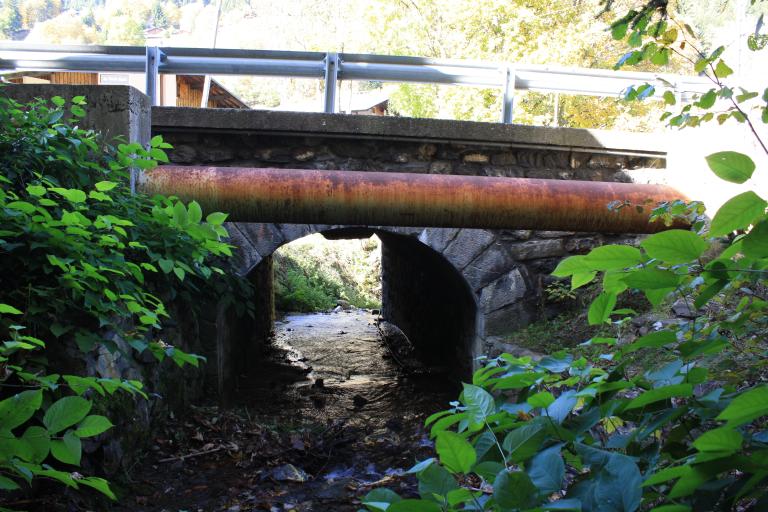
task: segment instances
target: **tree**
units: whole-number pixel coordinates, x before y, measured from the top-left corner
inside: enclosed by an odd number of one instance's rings
[[[12,38],[16,32],[22,29],[22,19],[19,10],[19,0],[8,0],[0,12],[0,33],[2,33],[5,38]]]

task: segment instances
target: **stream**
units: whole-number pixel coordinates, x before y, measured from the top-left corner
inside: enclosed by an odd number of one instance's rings
[[[405,495],[416,495],[416,479],[404,473],[416,462],[433,455],[433,445],[422,425],[427,415],[445,408],[458,394],[456,383],[425,368],[416,368],[401,347],[393,346],[392,329],[366,310],[351,310],[332,313],[289,314],[276,323],[274,344],[264,354],[265,363],[241,379],[235,406],[225,410],[213,405],[195,406],[188,416],[171,423],[157,437],[157,444],[136,473],[143,479],[130,485],[116,510],[147,511],[242,511],[251,510],[312,512],[360,510],[360,498],[373,488],[387,487]]]

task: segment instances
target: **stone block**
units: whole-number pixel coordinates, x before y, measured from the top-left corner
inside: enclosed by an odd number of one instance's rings
[[[431,160],[435,156],[437,152],[437,148],[435,144],[428,143],[426,144],[421,144],[418,149],[418,158],[422,160]]]
[[[524,302],[518,302],[497,310],[485,316],[485,332],[486,336],[501,335],[510,333],[518,330],[526,326],[533,320],[534,316],[529,305]]]
[[[556,238],[561,238],[571,236],[575,234],[575,232],[569,231],[536,231],[535,236],[539,238],[549,239]]]
[[[587,163],[587,167],[594,169],[622,169],[626,167],[627,163],[626,157],[614,155],[596,154],[591,157]]]
[[[490,157],[484,153],[473,152],[463,155],[462,160],[466,163],[487,163],[490,161]]]
[[[510,244],[497,242],[492,244],[476,258],[467,265],[462,271],[465,278],[471,289],[477,291],[494,281],[518,266],[517,261],[510,252]]]
[[[527,284],[520,269],[516,268],[490,284],[483,288],[480,293],[479,306],[482,312],[487,314],[516,302],[522,298],[528,290]]]
[[[170,161],[174,163],[186,164],[193,163],[196,159],[197,153],[194,147],[190,145],[182,144],[180,145],[175,145],[173,149],[168,150],[168,156]]]
[[[514,241],[527,240],[531,238],[533,231],[529,230],[500,230],[499,235],[500,239],[506,241],[510,240]]]
[[[550,239],[548,240],[532,240],[513,245],[508,248],[509,254],[516,260],[525,260],[561,256],[565,254],[563,240],[559,239]]]
[[[483,166],[483,175],[493,177],[522,177],[524,174],[522,170],[512,167],[487,166]]]
[[[289,243],[290,242],[304,237],[314,232],[309,224],[275,224],[281,232],[284,240]]]
[[[231,148],[225,147],[204,147],[206,146],[197,148],[197,153],[198,159],[202,162],[221,162],[233,159],[234,157],[234,152]]]
[[[267,223],[237,223],[238,228],[262,257],[270,255],[281,245],[286,242],[284,236],[275,224]]]
[[[585,254],[602,243],[597,237],[576,237],[570,239],[565,242],[565,250],[570,253],[577,254]]]
[[[312,160],[315,158],[316,154],[315,150],[307,147],[302,147],[300,148],[296,148],[293,152],[293,159],[300,162],[304,162]]]
[[[456,268],[460,270],[464,268],[494,241],[495,235],[491,232],[486,230],[472,229],[462,229],[446,248],[443,254]]]
[[[444,160],[438,160],[440,161],[435,161],[430,164],[429,169],[430,174],[450,174],[452,170],[452,162]]]
[[[491,161],[492,165],[505,166],[517,165],[517,158],[514,152],[510,151],[507,151],[502,153],[498,153],[491,156]]]
[[[436,251],[442,253],[451,241],[456,237],[460,230],[457,228],[427,228],[420,233],[419,240]]]
[[[239,223],[225,223],[224,227],[228,230],[230,237],[229,243],[238,247],[234,252],[235,263],[239,275],[243,276],[247,274],[257,265],[261,262],[262,257],[248,239],[238,227]]]

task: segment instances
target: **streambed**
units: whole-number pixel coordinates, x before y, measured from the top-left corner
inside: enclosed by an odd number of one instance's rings
[[[210,404],[194,408],[190,416],[167,426],[139,472],[143,480],[130,485],[118,510],[165,511],[259,510],[278,511],[359,511],[359,499],[372,488],[385,486],[406,495],[415,494],[416,481],[403,473],[417,461],[433,455],[433,447],[422,424],[428,415],[444,408],[457,396],[456,382],[426,369],[403,368],[403,356],[384,336],[375,316],[368,311],[353,310],[327,313],[285,315],[277,324],[273,346],[264,354],[264,363],[241,378],[235,406],[227,411]]]

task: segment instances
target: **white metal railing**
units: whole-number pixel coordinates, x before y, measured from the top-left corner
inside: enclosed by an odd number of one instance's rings
[[[672,91],[680,102],[690,102],[695,95],[708,91],[711,85],[703,78],[677,75],[535,65],[517,65],[455,60],[441,60],[419,57],[313,52],[157,47],[45,45],[18,43],[0,43],[0,70],[14,71],[27,70],[41,71],[134,72],[146,73],[146,92],[154,105],[158,104],[158,74],[201,75],[245,75],[324,79],[323,111],[330,113],[336,112],[337,83],[341,80],[365,80],[463,85],[500,88],[503,93],[502,123],[512,123],[514,92],[520,90],[612,97],[619,97],[630,87],[647,83],[654,86],[658,92]]]

